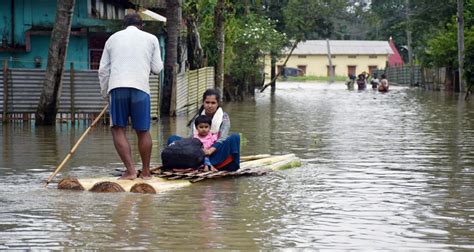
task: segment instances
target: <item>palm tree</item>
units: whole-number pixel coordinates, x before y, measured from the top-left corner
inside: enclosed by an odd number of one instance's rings
[[[165,59],[164,72],[164,81],[161,102],[161,116],[173,116],[176,112],[176,89],[177,73],[178,65],[177,67],[178,49],[178,39],[180,32],[180,25],[182,13],[181,8],[182,4],[182,0],[166,0],[167,18],[167,22],[166,26],[167,32],[167,38]]]
[[[65,60],[70,34],[73,10],[74,10],[75,0],[62,0],[57,2],[57,6],[55,23],[51,34],[51,38],[48,53],[48,59],[43,88],[37,110],[35,120],[36,125],[53,125],[55,122],[58,109],[62,85],[62,77],[64,70]]]

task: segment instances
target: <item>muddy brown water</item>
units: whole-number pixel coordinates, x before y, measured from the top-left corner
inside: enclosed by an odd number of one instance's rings
[[[55,190],[53,184],[47,189],[41,188],[41,182],[49,176],[87,126],[71,127],[64,123],[53,127],[35,128],[32,124],[14,123],[0,126],[0,249],[149,249],[174,250],[209,249],[265,250],[286,248],[400,250],[474,250],[474,105],[455,95],[394,86],[389,93],[383,94],[369,90],[361,92],[345,90],[342,84],[279,83],[276,95],[258,94],[255,102],[225,103],[225,110],[230,114],[233,131],[242,132],[242,155],[294,153],[303,160],[303,166],[258,177],[249,177],[202,182],[181,189],[153,195],[143,195],[126,193],[104,194]],[[122,167],[113,147],[109,129],[105,126],[94,129],[79,148],[60,176],[92,177],[109,175]],[[185,117],[155,122],[152,127],[154,149],[152,164],[160,163],[159,152],[170,133],[186,134]],[[138,161],[137,148],[133,144],[134,156]],[[134,132],[129,132],[129,140],[135,140]]]

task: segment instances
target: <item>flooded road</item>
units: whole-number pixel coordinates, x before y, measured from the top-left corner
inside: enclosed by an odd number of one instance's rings
[[[87,126],[82,124],[74,129],[63,123],[55,127],[37,128],[30,124],[12,124],[1,126],[0,187],[0,249],[61,249],[68,248],[91,249],[160,249],[165,250],[212,249],[265,250],[288,248],[406,250],[474,250],[474,118],[474,106],[451,94],[396,87],[387,93],[349,91],[341,84],[281,83],[274,98],[268,93],[258,94],[254,102],[224,104],[230,116],[233,131],[243,133],[242,155],[294,153],[303,160],[303,166],[258,177],[249,177],[200,182],[184,188],[155,195],[140,195],[128,193],[103,194],[54,190],[55,183],[45,190],[41,184],[52,172]],[[122,166],[113,146],[109,129],[105,126],[94,129],[81,145],[60,176],[95,177],[109,175]],[[160,164],[159,151],[170,134],[186,134],[186,117],[155,122],[152,127],[154,150],[151,163]],[[140,160],[135,144],[133,148],[135,160]],[[135,142],[134,132],[128,132],[129,139]]]

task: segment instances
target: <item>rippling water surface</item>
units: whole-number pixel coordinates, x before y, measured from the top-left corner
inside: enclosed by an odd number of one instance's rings
[[[474,250],[474,110],[474,106],[451,94],[433,93],[398,87],[383,95],[370,90],[362,92],[345,90],[342,84],[279,83],[276,95],[258,94],[254,102],[229,103],[224,106],[231,118],[233,131],[241,132],[243,137],[242,155],[266,153],[277,154],[294,153],[304,161],[302,167],[273,173],[266,176],[207,181],[184,188],[155,195],[139,195],[127,193],[105,194],[54,190],[54,184],[48,189],[41,188],[41,181],[47,178],[88,125],[72,128],[65,124],[49,127],[37,128],[29,124],[10,124],[1,126],[0,187],[0,249],[60,249],[69,248],[92,249],[224,249],[254,250],[288,248],[405,250]],[[107,127],[98,127],[86,138],[60,176],[92,177],[109,175],[122,166],[112,144],[111,135]],[[185,117],[155,122],[151,128],[154,141],[153,165],[159,164],[159,151],[169,134],[185,134]],[[134,134],[129,131],[129,140],[136,141]],[[135,159],[140,160],[134,144]]]

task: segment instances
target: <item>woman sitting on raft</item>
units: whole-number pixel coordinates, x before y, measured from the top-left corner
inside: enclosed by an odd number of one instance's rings
[[[207,89],[203,95],[203,103],[198,112],[188,124],[188,126],[192,126],[193,134],[196,130],[194,121],[198,115],[205,115],[212,118],[211,133],[218,135],[218,139],[210,148],[205,151],[206,156],[208,156],[213,167],[218,170],[233,171],[238,170],[240,166],[240,135],[235,133],[229,135],[230,125],[230,120],[228,114],[224,112],[220,105],[220,95],[218,91],[214,89]],[[177,140],[181,139],[182,137],[175,135],[171,135],[168,139],[167,143],[168,145]]]

